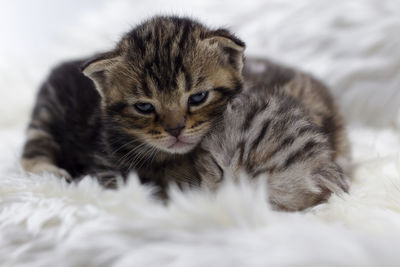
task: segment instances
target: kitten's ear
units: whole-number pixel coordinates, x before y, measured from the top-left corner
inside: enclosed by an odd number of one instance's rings
[[[218,29],[212,33],[212,36],[204,39],[203,41],[210,47],[214,49],[219,49],[226,58],[229,64],[231,64],[234,68],[240,72],[242,71],[244,58],[243,53],[245,49],[245,43],[238,38],[227,30],[223,29]]]
[[[96,88],[99,92],[102,97],[105,92],[107,85],[107,78],[112,68],[122,61],[122,57],[114,52],[108,52],[110,53],[105,53],[97,55],[87,61],[81,65],[81,70],[83,74],[92,80],[95,84]]]

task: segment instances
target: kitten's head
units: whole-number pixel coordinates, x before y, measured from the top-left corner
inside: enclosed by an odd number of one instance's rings
[[[242,88],[242,75],[244,43],[225,29],[211,30],[198,23],[186,18],[170,17],[156,17],[138,26],[124,36],[115,50],[101,55],[87,62],[83,67],[83,73],[93,80],[102,98],[103,108],[109,122],[121,135],[165,152],[183,154],[193,149],[218,121],[226,107],[227,101]]]

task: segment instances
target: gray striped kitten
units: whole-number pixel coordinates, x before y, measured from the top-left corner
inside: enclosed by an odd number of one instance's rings
[[[214,190],[224,178],[230,178],[237,179],[242,172],[253,178],[263,176],[267,178],[269,200],[274,208],[282,210],[301,210],[315,205],[326,200],[333,192],[338,194],[348,191],[348,183],[340,164],[347,168],[344,163],[349,162],[349,147],[342,119],[327,89],[319,82],[308,75],[265,61],[257,60],[252,62],[256,68],[265,68],[260,73],[253,73],[252,84],[248,84],[244,92],[238,95],[229,103],[222,122],[202,144],[203,151],[199,153],[196,163],[196,167],[202,178],[202,185]]]

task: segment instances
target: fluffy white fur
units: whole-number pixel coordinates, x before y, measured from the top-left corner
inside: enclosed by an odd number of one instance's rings
[[[103,6],[90,8],[62,28],[60,41],[48,41],[45,51],[30,54],[25,58],[17,58],[0,48],[0,109],[0,266],[7,266],[219,266],[400,266],[400,260],[400,112],[399,68],[400,56],[400,18],[398,1],[332,1],[306,0],[297,2],[285,0],[263,1],[172,1],[136,2],[125,0],[103,1]],[[281,213],[271,211],[265,201],[267,197],[262,183],[249,184],[245,180],[237,185],[228,182],[215,195],[205,192],[182,193],[173,189],[172,201],[166,206],[152,199],[150,195],[151,189],[140,185],[133,174],[128,185],[117,191],[102,190],[89,176],[77,185],[69,185],[49,175],[28,176],[20,168],[18,160],[23,140],[23,129],[28,118],[36,87],[52,65],[60,59],[78,56],[109,48],[125,29],[158,12],[194,15],[210,25],[230,25],[248,45],[247,53],[270,57],[312,72],[331,86],[349,121],[355,169],[351,176],[352,186],[349,195],[334,196],[326,203],[301,213]]]

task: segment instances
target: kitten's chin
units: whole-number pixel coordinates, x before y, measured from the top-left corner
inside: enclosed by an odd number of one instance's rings
[[[189,136],[182,135],[178,137],[178,138],[170,136],[160,142],[154,142],[153,141],[152,146],[156,147],[162,151],[171,154],[184,154],[188,153],[194,149],[202,139],[202,136],[193,136],[195,135]]]
[[[196,143],[189,143],[178,140],[176,142],[169,146],[163,149],[166,151],[172,154],[185,154],[189,152],[194,149],[194,147],[198,144]]]

